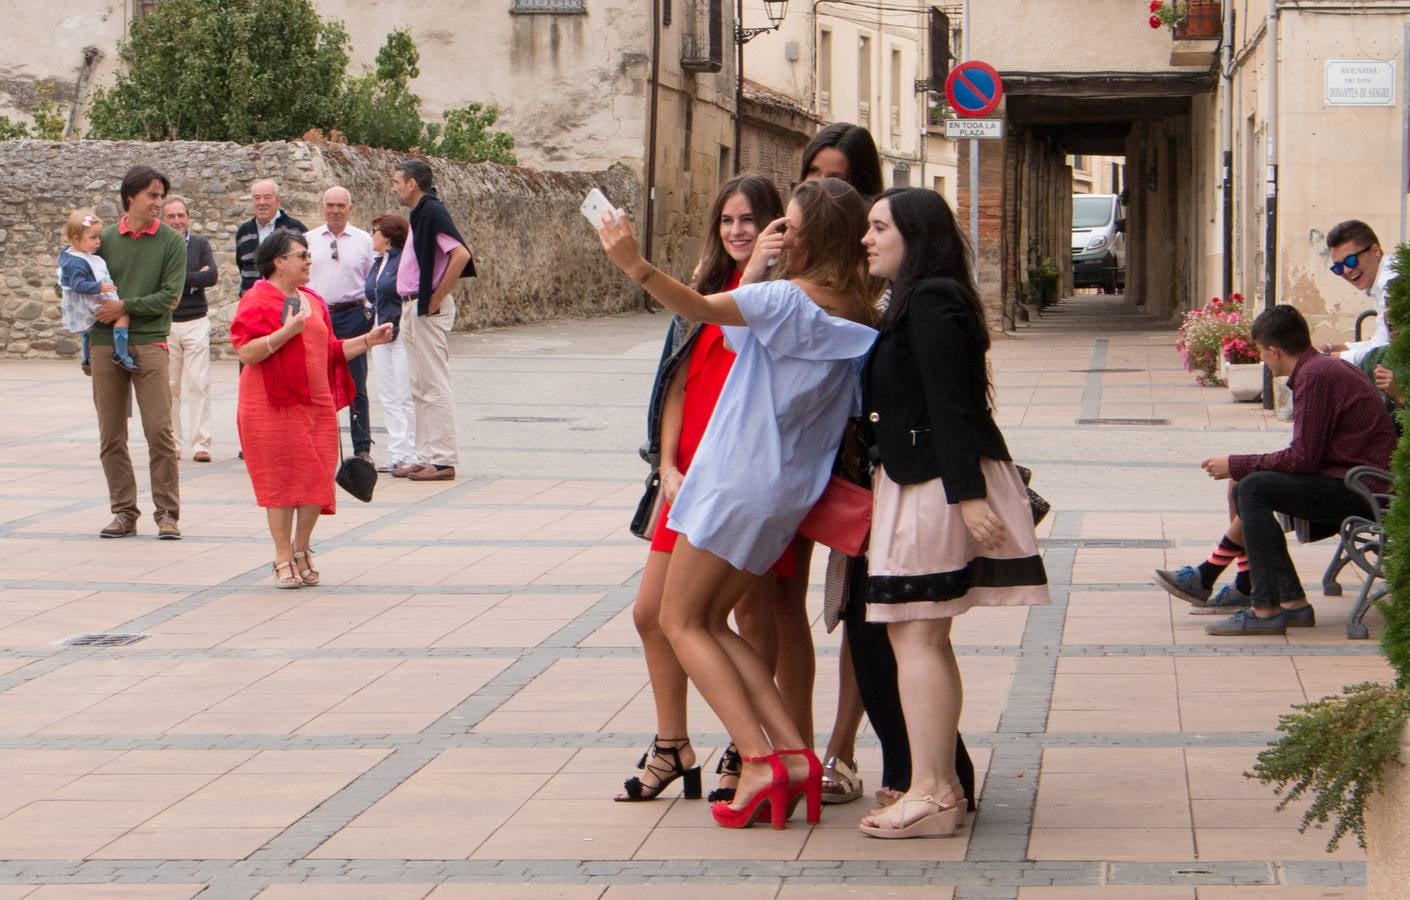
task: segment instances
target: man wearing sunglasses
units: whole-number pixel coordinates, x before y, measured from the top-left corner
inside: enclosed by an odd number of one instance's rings
[[[1374,348],[1388,344],[1390,339],[1386,323],[1386,290],[1396,274],[1389,263],[1374,231],[1365,223],[1359,220],[1347,220],[1338,224],[1329,231],[1327,237],[1332,272],[1373,298],[1377,312],[1376,327],[1371,339],[1346,343],[1324,344],[1319,347],[1324,353],[1337,353],[1348,362],[1359,365],[1363,358]]]
[[[349,223],[353,203],[350,194],[343,186],[333,186],[325,191],[321,201],[326,223],[307,232],[308,246],[312,262],[309,286],[323,298],[328,307],[335,336],[342,339],[357,337],[370,331],[373,325],[373,310],[365,295],[365,281],[374,259],[371,234]],[[365,355],[348,361],[348,367],[356,388],[356,395],[350,406],[352,446],[356,455],[371,462],[371,428],[367,385],[368,361]]]

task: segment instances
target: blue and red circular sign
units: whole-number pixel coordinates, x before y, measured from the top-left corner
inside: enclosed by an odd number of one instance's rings
[[[966,61],[955,66],[946,79],[945,94],[952,108],[960,117],[982,117],[990,114],[998,107],[1003,97],[1003,86],[999,74],[992,66],[980,61]]]

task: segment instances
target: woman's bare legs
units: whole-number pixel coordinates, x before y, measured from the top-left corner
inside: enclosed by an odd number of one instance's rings
[[[293,551],[306,551],[310,549],[311,543],[311,536],[321,511],[321,505],[314,504],[297,506],[297,513],[293,543]]]
[[[671,554],[653,550],[648,555],[640,586],[633,608],[633,621],[642,643],[654,699],[657,719],[656,735],[663,745],[678,747],[682,768],[689,769],[695,765],[695,753],[687,741],[687,688],[686,675],[660,626],[661,599]],[[657,773],[649,766],[640,777],[645,790],[653,790],[661,783]],[[670,769],[674,759],[657,757],[663,760],[655,768],[662,771]]]
[[[853,766],[856,740],[865,712],[857,682],[849,643],[846,638],[845,622],[839,666],[838,700],[835,720],[824,758],[829,759],[835,757]]]
[[[905,798],[920,798],[928,795],[946,806],[959,802],[961,791],[955,769],[956,737],[962,705],[962,679],[950,639],[951,618],[889,623],[888,632],[896,657],[900,697],[908,732],[912,763],[912,781]],[[898,827],[908,824],[900,819],[908,806],[898,803],[865,818],[862,824]],[[909,805],[912,813],[919,807]]]
[[[773,613],[775,617],[777,641],[777,662],[773,669],[780,693],[804,741],[801,746],[814,747],[814,728],[812,703],[815,678],[815,652],[807,615],[806,602],[813,542],[797,537],[794,544],[796,560],[794,574],[786,578],[779,578],[772,599]]]
[[[743,757],[764,757],[776,749],[798,749],[802,739],[785,707],[771,676],[754,650],[743,639],[723,625],[729,611],[757,577],[733,568],[725,560],[692,546],[683,534],[678,540],[667,573],[661,609],[661,626],[688,676],[722,722]],[[771,780],[771,767],[761,763],[745,763],[732,807],[742,808]],[[792,776],[801,777],[807,772],[807,761],[801,757],[784,759]]]
[[[294,548],[292,535],[295,515],[295,507],[266,507],[267,523],[274,546],[274,562],[283,563],[291,561]]]
[[[771,574],[759,577],[740,599],[733,612],[739,635],[747,641],[771,671],[776,671],[778,660],[778,646],[779,642],[774,605],[776,585],[783,583]]]

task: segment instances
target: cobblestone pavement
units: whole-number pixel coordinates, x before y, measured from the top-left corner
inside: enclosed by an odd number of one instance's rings
[[[455,339],[462,477],[439,485],[383,480],[369,506],[344,498],[316,534],[323,587],[279,592],[269,582],[267,537],[233,441],[234,362],[217,365],[215,463],[183,462],[183,542],[158,542],[149,516],[135,540],[98,540],[108,516],[87,383],[73,362],[0,363],[0,898],[632,897],[733,896],[1193,900],[1299,900],[1364,896],[1364,860],[1353,845],[1328,856],[1323,833],[1297,834],[1295,813],[1274,813],[1271,791],[1241,777],[1285,710],[1354,681],[1387,676],[1373,642],[1347,642],[1342,631],[1352,595],[1317,600],[1319,627],[1281,638],[1209,639],[1199,618],[1149,584],[1150,569],[1200,561],[1222,529],[1223,490],[1196,467],[1213,452],[1271,449],[1287,441],[1289,427],[1215,389],[1195,387],[1173,353],[1173,336],[1113,301],[1085,297],[993,349],[1001,425],[1055,511],[1042,530],[1054,604],[1043,609],[972,611],[955,627],[967,689],[962,727],[984,776],[980,813],[959,839],[884,843],[858,836],[864,803],[827,808],[821,826],[738,832],[714,828],[701,801],[609,802],[652,734],[651,696],[628,610],[647,548],[625,530],[645,471],[635,452],[664,317],[640,315],[492,332]],[[817,722],[832,721],[838,641],[818,628]],[[709,772],[725,736],[707,706],[692,694],[692,733]],[[145,635],[131,646],[63,647],[63,638],[94,632]],[[1329,547],[1295,548],[1304,581],[1316,582]],[[874,738],[864,734],[860,765],[871,789],[880,765]],[[1160,420],[1145,425],[1077,424],[1078,419]]]

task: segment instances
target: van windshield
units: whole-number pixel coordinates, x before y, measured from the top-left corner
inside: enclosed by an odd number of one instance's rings
[[[1110,223],[1114,205],[1110,196],[1090,196],[1084,197],[1078,196],[1073,198],[1073,228],[1095,228],[1104,226]]]

